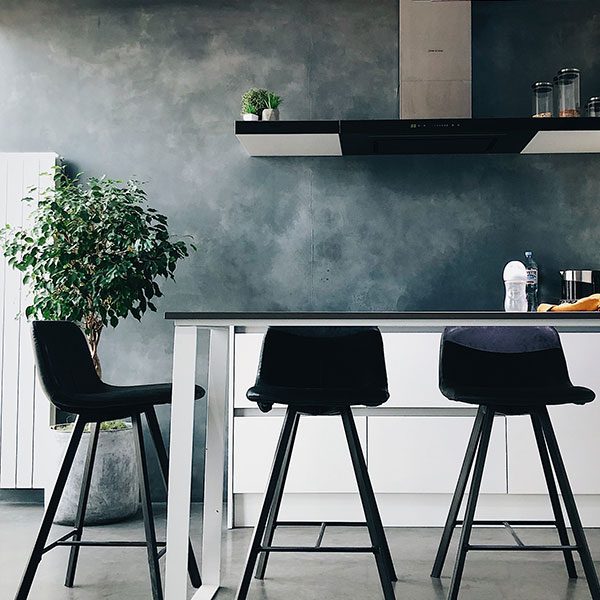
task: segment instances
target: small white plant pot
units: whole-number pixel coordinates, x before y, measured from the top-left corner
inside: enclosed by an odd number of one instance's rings
[[[262,114],[262,120],[265,121],[278,121],[279,119],[279,109],[272,109],[266,108],[268,109],[263,109]]]
[[[257,114],[247,113],[243,113],[242,116],[242,120],[247,121],[257,121],[259,120],[259,116]]]

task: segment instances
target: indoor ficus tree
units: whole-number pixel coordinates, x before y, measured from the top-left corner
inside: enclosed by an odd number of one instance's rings
[[[173,279],[178,260],[189,255],[188,244],[181,240],[173,241],[169,235],[166,217],[148,206],[145,192],[137,181],[120,182],[103,177],[90,179],[84,184],[80,175],[70,178],[63,165],[54,169],[54,186],[40,191],[39,198],[26,227],[6,227],[0,235],[0,246],[7,257],[9,265],[23,272],[23,282],[27,285],[30,303],[25,312],[27,318],[74,321],[80,323],[87,337],[94,363],[99,372],[98,346],[102,330],[108,325],[114,327],[129,314],[139,320],[146,310],[156,311],[152,300],[162,294],[156,279],[160,277]]]

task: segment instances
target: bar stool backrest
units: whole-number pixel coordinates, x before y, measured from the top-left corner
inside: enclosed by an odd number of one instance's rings
[[[558,333],[554,327],[504,326],[490,326],[486,327],[449,327],[444,330],[441,341],[439,378],[442,390],[446,387],[496,388],[513,388],[571,386],[566,361]]]
[[[61,321],[33,321],[32,326],[32,337],[39,376],[46,394],[53,403],[61,408],[68,410],[69,404],[69,395],[76,393],[91,393],[103,391],[103,384],[96,372],[84,334],[76,323]]]
[[[382,339],[379,330],[375,327],[271,327],[265,336],[256,383],[290,388],[387,390],[387,376]]]

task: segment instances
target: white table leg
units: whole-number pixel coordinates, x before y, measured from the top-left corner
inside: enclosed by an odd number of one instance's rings
[[[229,374],[229,327],[219,329],[211,329],[210,336],[207,419],[206,438],[205,471],[202,558],[202,575],[203,587],[193,596],[194,600],[209,600],[220,587],[221,567],[221,545],[223,521],[223,489],[225,470],[225,439],[226,411],[228,400]]]
[[[227,424],[227,430],[229,449],[227,452],[227,510],[226,521],[228,529],[232,529],[234,525],[235,515],[233,489],[233,475],[234,471],[233,458],[233,452],[231,447],[234,437],[234,386],[235,352],[235,327],[231,326],[229,329],[229,352],[228,385],[228,401]]]
[[[165,600],[185,600],[187,596],[187,566],[190,513],[192,456],[194,421],[194,389],[196,372],[197,330],[196,326],[177,326],[175,330],[170,445],[170,463],[168,487],[167,531],[166,536],[167,547],[165,581]]]

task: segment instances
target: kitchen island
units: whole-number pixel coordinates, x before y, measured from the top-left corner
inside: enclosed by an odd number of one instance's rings
[[[228,463],[228,524],[251,524],[270,463],[281,416],[277,408],[265,416],[243,396],[254,374],[261,337],[269,326],[378,326],[383,332],[391,398],[383,407],[356,410],[357,421],[385,525],[440,525],[459,468],[475,409],[447,401],[437,393],[437,345],[444,326],[556,326],[562,334],[573,381],[600,391],[594,350],[596,339],[582,334],[600,332],[600,313],[410,312],[319,313],[315,312],[225,313],[175,312],[165,314],[175,325],[170,456],[172,467],[169,477],[165,592],[167,600],[183,600],[187,593],[187,539],[189,524],[197,329],[210,331],[202,564],[202,585],[193,600],[212,598],[220,586],[221,540],[225,467]],[[309,520],[327,518],[335,511],[337,520],[359,517],[341,445],[336,442],[335,418],[307,419],[307,440],[312,427],[320,427],[320,434],[331,441],[317,456],[303,450],[302,435],[299,431],[297,462],[290,467],[290,502],[284,501],[283,517]],[[533,452],[527,451],[530,440],[521,417],[497,417],[480,506],[483,517],[502,507],[504,517],[536,518],[546,509],[541,497],[543,484],[530,471],[535,468]],[[555,425],[579,501],[584,525],[600,524],[600,479],[589,467],[589,456],[600,456],[600,446],[594,434],[600,415],[593,402],[589,407],[555,407]],[[519,464],[511,465],[509,448],[519,444]],[[564,439],[573,424],[577,418],[577,439]],[[579,442],[571,455],[570,442]],[[228,431],[230,451],[226,457]],[[317,460],[322,470],[314,469]]]

